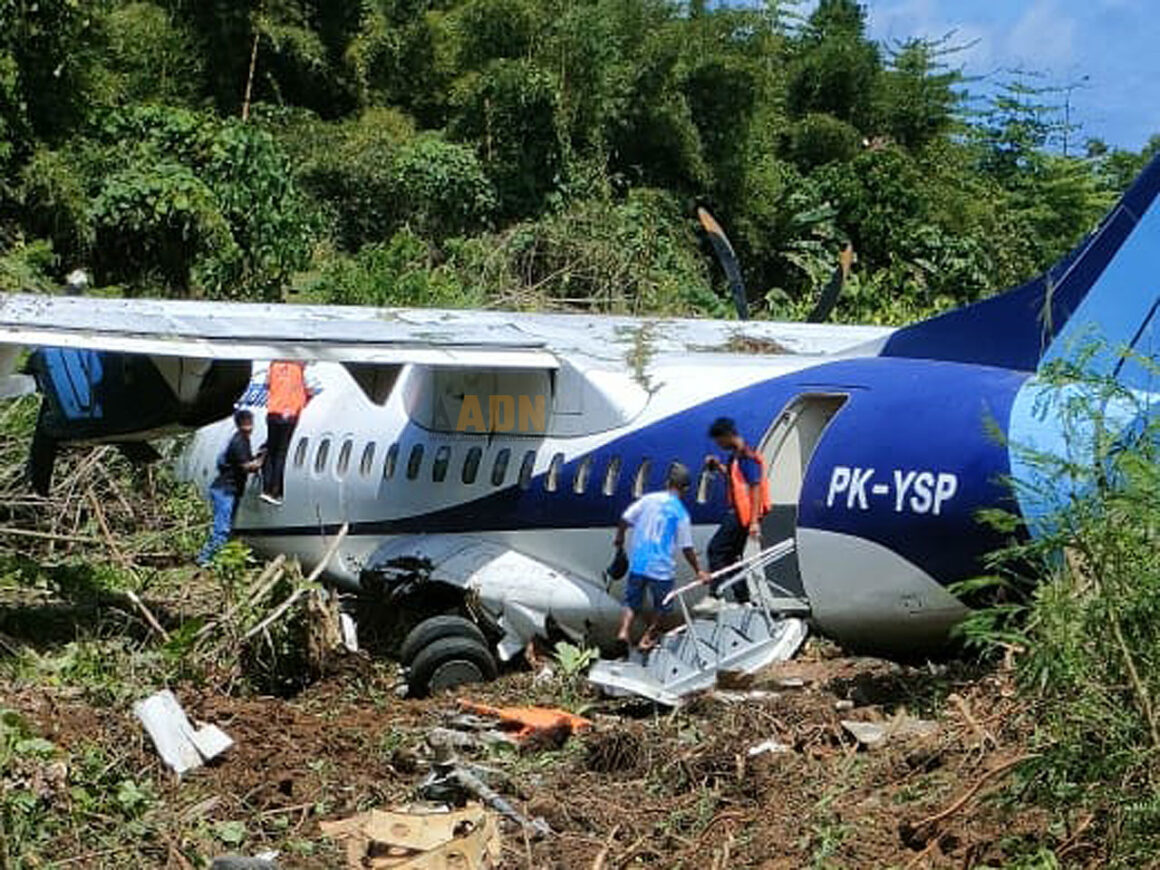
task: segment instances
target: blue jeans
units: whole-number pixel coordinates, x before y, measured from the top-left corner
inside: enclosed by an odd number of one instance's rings
[[[227,542],[231,532],[237,504],[237,496],[233,493],[211,487],[210,492],[212,512],[212,529],[208,539],[197,559],[197,564],[202,567],[208,566],[216,554]]]

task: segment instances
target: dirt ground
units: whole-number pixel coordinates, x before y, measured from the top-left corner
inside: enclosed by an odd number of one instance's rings
[[[764,673],[746,689],[722,690],[673,713],[635,702],[599,700],[576,681],[518,672],[460,694],[493,704],[564,704],[594,719],[595,729],[555,749],[485,749],[470,759],[493,772],[493,783],[523,811],[550,823],[553,835],[531,843],[512,827],[504,828],[504,866],[569,868],[884,867],[912,868],[1001,866],[1021,842],[1044,842],[1052,820],[1009,801],[1010,766],[1025,752],[1023,724],[1006,671],[961,665],[904,667],[874,659],[848,658],[826,642],[812,641],[797,659]],[[278,848],[282,867],[341,867],[338,850],[319,835],[318,822],[406,802],[430,765],[426,734],[458,712],[454,696],[412,701],[396,697],[392,667],[357,657],[292,699],[223,696],[187,684],[173,687],[192,718],[220,725],[237,744],[211,765],[177,781],[161,764],[123,699],[106,704],[75,688],[11,683],[0,687],[4,707],[17,710],[47,738],[72,754],[96,744],[158,791],[141,859],[158,866],[195,867],[207,831],[224,821],[241,820],[247,833],[241,852]],[[97,850],[80,836],[55,844],[46,857],[81,867],[125,867],[115,850]],[[875,750],[859,745],[840,720],[879,721],[895,733]],[[771,738],[785,750],[750,756],[749,749]],[[917,717],[935,722],[934,728],[909,728]]]

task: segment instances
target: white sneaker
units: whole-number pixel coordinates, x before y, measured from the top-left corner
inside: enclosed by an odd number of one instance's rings
[[[259,498],[264,502],[271,505],[278,506],[282,505],[282,500],[266,493],[262,493]]]

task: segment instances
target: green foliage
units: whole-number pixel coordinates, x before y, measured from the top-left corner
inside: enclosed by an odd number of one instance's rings
[[[942,310],[1025,280],[1073,247],[1156,149],[1131,154],[1090,140],[1087,156],[1077,156],[1058,89],[1024,73],[986,100],[971,96],[951,38],[879,44],[867,37],[866,8],[855,0],[822,0],[803,21],[788,0],[754,4],[682,4],[649,0],[327,0],[196,2],[192,0],[49,0],[34,4],[0,3],[0,249],[49,239],[56,257],[50,279],[81,266],[118,292],[278,300],[285,285],[343,284],[333,298],[579,306],[721,314],[718,267],[693,231],[692,205],[707,203],[735,241],[756,314],[797,317],[810,309],[848,240],[857,252],[855,273],[834,317],[890,323]],[[386,276],[375,288],[354,289],[349,283],[370,273]],[[637,215],[648,224],[634,232],[622,224]],[[629,276],[628,289],[604,284]]]
[[[599,650],[594,648],[582,648],[566,642],[561,641],[556,644],[554,650],[554,657],[564,677],[570,679],[586,674],[591,665],[599,659]]]
[[[162,107],[142,107],[108,113],[90,141],[56,150],[38,152],[25,168],[23,191],[33,229],[50,237],[67,266],[88,258],[100,282],[121,282],[133,291],[163,288],[175,295],[202,294],[217,298],[277,299],[291,272],[305,264],[314,223],[292,179],[285,157],[270,134],[235,122],[223,122],[192,111]]]
[[[481,228],[497,207],[495,194],[474,153],[463,146],[447,142],[436,136],[427,135],[420,137],[401,148],[391,167],[391,194],[396,204],[398,222],[407,225],[425,237],[440,240],[448,236],[461,234]]]
[[[109,69],[110,84],[118,102],[125,104],[140,103],[188,103],[194,101],[204,86],[204,63],[191,31],[160,4],[149,2],[129,2],[113,7],[105,20],[108,48],[106,62]]]
[[[679,205],[661,191],[635,188],[623,203],[596,199],[576,201],[566,209],[533,222],[523,222],[496,236],[448,244],[449,265],[460,275],[463,286],[482,288],[487,298],[498,298],[517,307],[582,306],[617,312],[657,312],[680,314],[699,310],[722,315],[728,308],[712,291],[705,262],[697,255],[691,229],[681,218]]]
[[[1025,764],[1023,796],[1056,811],[1082,809],[1095,813],[1107,863],[1113,866],[1144,866],[1156,852],[1160,807],[1154,797],[1160,782],[1160,679],[1155,664],[1160,658],[1160,550],[1156,536],[1160,514],[1160,425],[1143,405],[1148,400],[1110,379],[1085,375],[1082,363],[1051,372],[1038,409],[1062,425],[1067,447],[1063,455],[1013,445],[1032,470],[1014,483],[1018,491],[1048,506],[1048,514],[1034,521],[1037,537],[1021,541],[996,558],[996,577],[972,590],[998,597],[996,605],[979,611],[964,627],[968,639],[983,645],[1015,645],[1026,652],[1019,658],[1018,675],[1022,691],[1032,702],[1039,756]],[[1001,528],[1014,529],[1008,517]]]
[[[502,59],[492,62],[480,72],[467,75],[456,86],[453,98],[455,108],[449,128],[454,139],[476,142],[481,159],[496,187],[503,213],[510,216],[524,215],[541,209],[552,186],[560,182],[563,169],[563,143],[557,123],[557,87],[551,75],[531,61]]]
[[[388,306],[466,307],[483,303],[482,296],[464,286],[453,271],[435,264],[433,253],[424,241],[409,230],[401,230],[385,243],[364,246],[357,255],[332,258],[321,275],[303,290],[308,298],[330,304]]]
[[[8,251],[0,255],[0,292],[49,292],[53,285],[50,276],[56,263],[51,244],[42,240],[26,243],[22,240],[17,240]]]

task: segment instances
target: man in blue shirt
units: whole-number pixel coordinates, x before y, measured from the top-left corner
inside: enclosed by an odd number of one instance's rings
[[[614,541],[616,550],[623,550],[628,527],[634,529],[625,598],[618,638],[627,645],[630,641],[630,628],[634,617],[643,610],[644,591],[648,590],[652,607],[651,619],[639,645],[641,651],[655,647],[657,629],[663,614],[672,610],[672,604],[664,605],[664,599],[672,590],[676,567],[675,552],[679,548],[702,582],[708,582],[709,575],[701,569],[693,543],[690,515],[681,500],[690,487],[690,476],[686,467],[674,462],[668,473],[665,490],[644,496],[633,503],[622,515]]]

